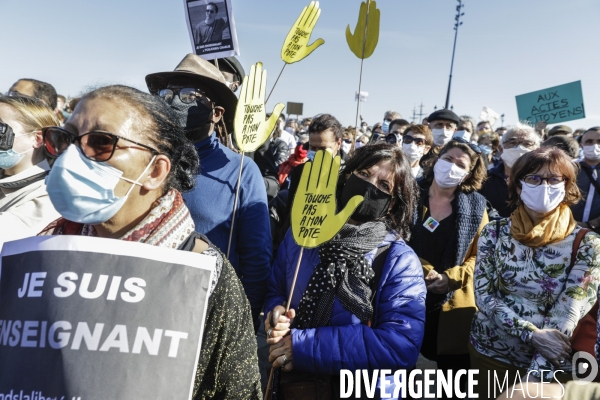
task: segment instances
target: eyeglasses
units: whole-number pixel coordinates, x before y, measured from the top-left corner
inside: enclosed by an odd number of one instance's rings
[[[552,186],[557,185],[566,181],[567,181],[567,178],[560,176],[555,176],[545,177],[538,175],[533,174],[525,176],[522,180],[524,183],[530,187],[536,187],[540,185],[545,181],[546,181],[548,185]]]
[[[424,146],[426,143],[425,139],[421,138],[415,138],[409,135],[404,135],[403,138],[403,143],[406,144],[412,144],[413,142],[418,146]]]
[[[119,140],[123,140],[132,143],[157,155],[161,152],[151,147],[111,133],[99,131],[89,132],[83,135],[78,136],[70,132],[58,127],[47,127],[42,129],[44,148],[47,155],[52,158],[57,158],[72,144],[77,143],[85,157],[93,161],[102,162],[110,160],[114,153]]]
[[[469,146],[473,151],[479,155],[483,152],[479,146],[472,143],[463,138],[459,137],[453,137],[451,141],[469,145]]]
[[[514,138],[515,139],[509,139],[504,142],[503,142],[502,146],[506,149],[516,148],[520,145],[527,149],[531,149],[535,148],[536,144],[535,142],[531,141],[525,141]]]
[[[208,106],[212,105],[210,98],[208,98],[204,92],[199,89],[193,88],[166,88],[158,91],[157,95],[169,104],[171,104],[175,95],[178,95],[180,99],[183,103],[188,104],[199,101]]]

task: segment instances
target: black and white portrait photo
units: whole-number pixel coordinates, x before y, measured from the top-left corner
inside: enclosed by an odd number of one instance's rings
[[[196,54],[206,59],[211,59],[240,54],[237,48],[237,38],[235,30],[235,24],[233,20],[231,6],[231,0],[185,0],[186,14],[188,22],[188,27],[194,48]]]

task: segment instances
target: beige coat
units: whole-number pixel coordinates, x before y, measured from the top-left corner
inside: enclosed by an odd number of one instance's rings
[[[61,217],[52,205],[46,190],[45,179],[41,176],[51,169],[46,160],[14,176],[0,178],[0,250],[4,242],[16,240],[36,235],[50,223]],[[36,176],[41,178],[36,180]]]

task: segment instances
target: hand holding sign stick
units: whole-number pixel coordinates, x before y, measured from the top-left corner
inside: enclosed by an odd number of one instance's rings
[[[290,64],[298,62],[309,56],[312,52],[326,42],[322,39],[317,39],[313,44],[308,45],[313,30],[320,16],[321,12],[318,1],[312,1],[309,6],[305,7],[297,20],[289,32],[284,42],[281,53],[281,58],[285,63],[267,99],[268,102],[286,66]]]
[[[268,120],[266,120],[265,100],[267,76],[267,71],[263,70],[262,63],[258,62],[257,64],[252,65],[249,76],[244,77],[234,120],[234,135],[239,148],[242,154],[235,195],[231,227],[227,252],[227,256],[229,259],[233,233],[241,180],[242,169],[246,152],[254,152],[267,141],[274,129],[278,119],[285,106],[280,103],[276,105],[272,114]]]
[[[340,169],[341,159],[338,155],[334,158],[330,150],[322,150],[316,153],[313,163],[309,161],[304,167],[300,182],[292,205],[291,224],[292,232],[295,242],[301,247],[285,310],[286,315],[290,309],[304,249],[310,249],[315,248],[333,239],[347,222],[356,209],[364,199],[362,196],[355,196],[350,199],[343,210],[336,214],[337,208],[336,191]],[[268,398],[270,385],[272,381],[274,368],[272,368],[265,395],[265,400]],[[278,320],[279,315],[270,315],[273,322]]]
[[[357,100],[357,109],[355,127],[355,132],[358,132],[358,121],[360,109],[360,97],[362,82],[363,69],[364,59],[369,58],[373,53],[378,43],[380,27],[380,11],[376,6],[376,1],[372,0],[367,0],[367,2],[362,2],[360,7],[359,18],[353,35],[351,32],[349,24],[346,30],[346,36],[347,42],[351,50],[357,57],[361,59],[361,66],[359,78],[359,86],[358,90],[359,96]],[[356,133],[353,138],[352,151],[355,147],[356,137]]]

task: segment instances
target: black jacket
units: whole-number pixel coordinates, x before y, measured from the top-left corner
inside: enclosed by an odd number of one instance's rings
[[[504,163],[500,162],[499,164],[488,171],[488,176],[481,190],[479,191],[499,214],[503,218],[509,217],[515,209],[507,204],[509,192],[507,182],[504,173]]]

